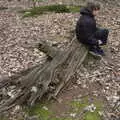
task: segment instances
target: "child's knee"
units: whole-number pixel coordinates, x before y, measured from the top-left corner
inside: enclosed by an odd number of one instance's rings
[[[108,35],[109,34],[109,30],[107,29],[102,30],[104,31],[104,34]]]

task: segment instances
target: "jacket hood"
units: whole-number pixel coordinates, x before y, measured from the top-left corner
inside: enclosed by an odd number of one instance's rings
[[[87,15],[93,17],[95,16],[93,15],[91,10],[90,12],[90,10],[86,8],[82,8],[80,11],[80,14],[85,15]]]

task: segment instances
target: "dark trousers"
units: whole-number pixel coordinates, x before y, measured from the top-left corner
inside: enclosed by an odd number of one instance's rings
[[[94,38],[98,41],[90,41],[86,44],[90,50],[99,49],[100,49],[100,46],[105,45],[106,45],[108,37],[109,31],[106,29],[104,29],[98,28],[94,35],[91,37]],[[100,44],[99,45],[98,40],[101,40],[102,43]],[[93,43],[94,43],[94,44],[93,45]]]
[[[90,39],[86,40],[80,40],[78,37],[79,42],[80,42],[86,45],[86,47],[87,45],[89,49],[100,48],[101,45],[106,45],[108,37],[109,32],[108,29],[105,29],[97,28],[96,32],[92,35]],[[98,40],[101,40],[102,44],[100,44],[99,45]]]
[[[102,45],[105,45],[107,42],[109,32],[108,29],[104,29],[98,28],[98,29],[94,35],[94,36],[97,40],[101,40],[102,42],[101,46]]]
[[[102,50],[100,46],[102,45],[106,45],[108,37],[109,31],[106,29],[99,29],[101,28],[97,29],[97,30],[92,37],[93,38],[90,42],[89,40],[89,44],[87,44],[90,51],[91,51],[100,55],[104,56],[105,54],[103,50]]]
[[[79,42],[80,42],[90,47],[91,45],[91,47],[94,46],[99,46],[98,41],[99,40],[101,40],[102,44],[100,45],[105,45],[107,42],[109,31],[106,29],[104,29],[98,28],[94,34],[87,40],[88,39],[83,40],[79,40],[79,39],[78,37]]]

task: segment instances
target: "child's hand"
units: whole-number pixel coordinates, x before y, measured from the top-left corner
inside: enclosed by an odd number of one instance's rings
[[[98,40],[98,44],[101,45],[102,43],[102,41],[100,40]]]

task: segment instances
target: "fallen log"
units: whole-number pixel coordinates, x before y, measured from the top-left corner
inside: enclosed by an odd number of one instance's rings
[[[0,80],[0,113],[6,111],[19,104],[27,103],[28,105],[32,105],[37,101],[35,100],[40,100],[46,93],[47,98],[50,99],[53,97],[56,97],[60,91],[70,79],[70,77],[74,74],[76,70],[82,63],[87,55],[88,51],[86,47],[78,42],[75,37],[73,39],[69,46],[66,47],[66,50],[62,51],[57,49],[56,48],[51,46],[46,42],[40,42],[38,48],[39,46],[39,49],[47,54],[47,56],[51,58],[46,61],[44,65],[39,64],[33,67],[23,71],[13,76]]]

